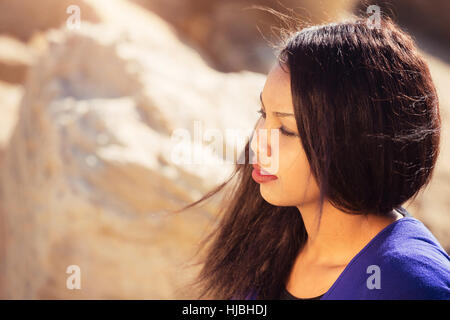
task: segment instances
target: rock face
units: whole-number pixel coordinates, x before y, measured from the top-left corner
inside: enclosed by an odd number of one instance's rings
[[[270,42],[277,41],[277,32],[271,32],[272,28],[284,26],[281,22],[272,15],[264,11],[252,9],[252,5],[266,6],[285,13],[294,10],[301,22],[307,24],[314,24],[327,22],[342,17],[345,12],[352,10],[357,0],[263,0],[132,0],[162,17],[172,25],[180,36],[201,52],[210,65],[219,70],[229,72],[243,69],[265,73],[269,70],[269,66],[274,57],[273,52],[266,40]]]
[[[234,74],[223,74],[210,69],[195,52],[184,46],[161,20],[148,13],[134,15],[134,7],[117,0],[115,9],[110,7],[105,14],[111,18],[112,24],[95,25],[84,23],[80,30],[62,29],[48,33],[49,49],[29,71],[19,115],[19,121],[4,156],[0,178],[2,209],[1,233],[4,258],[1,266],[3,297],[19,299],[73,298],[162,299],[190,298],[195,293],[183,291],[183,286],[198,270],[185,267],[217,209],[217,203],[212,201],[200,208],[175,215],[167,214],[168,210],[179,208],[188,201],[192,201],[226,178],[233,166],[175,164],[170,157],[176,142],[171,134],[178,128],[187,128],[192,136],[195,121],[200,121],[203,128],[236,129],[250,130],[257,119],[257,98],[265,80],[262,75],[245,72]],[[70,290],[66,288],[67,268],[72,265],[80,266],[81,274],[81,290]],[[134,24],[121,25],[114,22],[114,15],[133,18]]]
[[[33,55],[27,46],[14,38],[6,36],[0,36],[0,81],[7,82],[13,84],[21,84],[25,80],[27,71],[33,60]]]
[[[71,5],[75,5],[79,7],[81,11],[81,17],[83,21],[96,22],[100,22],[99,16],[87,0],[42,0],[37,3],[35,1],[23,0],[2,0],[0,3],[0,34],[5,33],[23,41],[27,41],[31,39],[34,33],[47,30],[53,28],[57,28],[66,22],[69,16],[66,9]]]
[[[432,2],[417,0],[380,0],[375,3],[380,6],[382,12],[393,17],[396,21],[402,25],[410,32],[414,34],[416,38],[420,38],[423,47],[427,47],[433,54],[445,57],[447,63],[450,62],[450,34],[448,31],[450,28],[450,21],[448,18],[448,13],[450,10],[450,2],[446,0],[435,0]],[[358,7],[363,7],[368,4],[361,0]],[[435,51],[433,47],[433,42],[437,43],[439,47]]]

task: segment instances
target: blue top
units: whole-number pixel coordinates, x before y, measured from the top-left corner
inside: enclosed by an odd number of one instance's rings
[[[349,263],[331,287],[320,300],[390,299],[450,299],[450,258],[438,241],[422,222],[408,214],[404,217],[393,222],[377,234]],[[246,299],[254,300],[256,295],[249,294]],[[400,208],[405,212],[405,208]]]

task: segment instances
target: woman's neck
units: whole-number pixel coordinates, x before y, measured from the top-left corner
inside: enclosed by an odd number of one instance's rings
[[[314,264],[321,265],[342,265],[347,263],[360,251],[382,230],[391,223],[403,217],[401,214],[393,210],[388,216],[377,216],[373,214],[359,215],[349,214],[335,208],[327,201],[325,201],[319,226],[318,217],[318,205],[297,206],[302,216],[308,236],[307,242],[302,250],[302,259],[306,259]]]

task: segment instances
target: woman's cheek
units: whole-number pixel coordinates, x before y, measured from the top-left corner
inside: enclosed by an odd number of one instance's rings
[[[295,138],[291,137],[280,137],[278,158],[279,168],[279,176],[292,176],[293,173],[292,170],[295,169],[295,165],[298,161],[302,161],[301,144]]]
[[[280,181],[285,194],[283,195],[292,201],[299,201],[305,194],[305,189],[308,188],[308,177],[310,169],[305,153],[304,153],[300,142],[294,138],[286,138],[285,141],[280,140],[279,175]],[[314,181],[309,181],[310,185]],[[306,196],[310,197],[311,195]]]

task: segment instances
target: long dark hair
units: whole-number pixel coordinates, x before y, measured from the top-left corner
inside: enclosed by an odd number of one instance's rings
[[[325,196],[332,205],[349,214],[367,214],[386,215],[409,199],[414,199],[422,188],[429,183],[439,152],[441,122],[437,96],[428,67],[416,48],[412,39],[389,19],[383,17],[378,28],[369,26],[366,19],[358,18],[351,21],[317,26],[291,31],[277,53],[278,63],[290,73],[292,96],[296,121],[302,144],[311,168],[311,172],[321,191],[320,202],[322,207]],[[259,186],[252,178],[251,153],[248,142],[241,156],[246,160],[237,164],[229,179],[197,201],[176,212],[195,206],[220,191],[233,180],[233,185],[221,211],[219,222],[198,248],[207,249],[202,269],[192,285],[201,287],[200,299],[207,296],[217,299],[244,299],[251,293],[257,293],[257,299],[277,299],[287,281],[295,259],[304,245],[308,236],[298,207],[273,206],[260,196]]]

